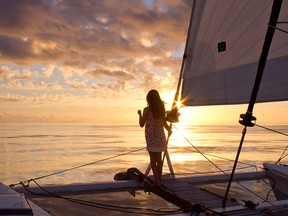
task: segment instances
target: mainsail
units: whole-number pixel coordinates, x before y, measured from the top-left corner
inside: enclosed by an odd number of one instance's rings
[[[273,2],[272,0],[250,1],[252,0],[235,0],[199,1],[195,0],[193,4],[192,14],[183,62],[181,102],[187,106],[237,104],[248,103],[251,95],[257,70],[259,59],[261,53]],[[284,29],[286,33],[280,30],[276,30],[274,36],[270,49],[257,99],[257,102],[267,102],[288,100],[288,36],[287,32],[288,28],[288,23],[278,23],[277,28]],[[288,1],[283,1],[283,2],[278,22],[288,22]]]

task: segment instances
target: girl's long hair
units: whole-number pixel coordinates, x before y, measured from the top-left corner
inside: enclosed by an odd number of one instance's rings
[[[158,91],[153,89],[148,92],[146,99],[153,116],[153,118],[157,119],[164,118],[165,116],[165,108],[164,103],[161,99],[160,95],[159,95]]]

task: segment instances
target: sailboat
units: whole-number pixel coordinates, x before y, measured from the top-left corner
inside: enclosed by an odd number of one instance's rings
[[[239,123],[244,126],[240,143],[225,195],[223,200],[222,207],[225,208],[226,201],[248,127],[254,127],[256,119],[253,115],[253,109],[256,102],[265,102],[282,101],[288,99],[287,91],[283,87],[287,81],[287,59],[288,55],[287,50],[287,16],[288,6],[287,1],[276,1],[263,1],[259,2],[243,1],[219,1],[215,2],[199,1],[193,3],[192,13],[188,36],[181,73],[182,84],[181,99],[185,105],[192,106],[240,104],[248,103],[248,107],[246,113],[240,115]],[[288,170],[286,166],[273,165],[268,163],[264,163],[264,168],[281,176],[282,185],[278,188],[278,178],[273,179],[274,191],[279,199],[288,198],[287,194]],[[286,23],[286,30],[282,27]],[[179,79],[178,90],[181,83]],[[268,14],[271,14],[268,20]]]
[[[253,113],[254,103],[284,101],[288,100],[288,75],[287,71],[288,65],[288,1],[274,0],[251,1],[247,0],[220,0],[216,1],[194,0],[192,4],[192,11],[178,84],[172,109],[167,115],[167,120],[173,124],[178,121],[178,111],[177,102],[181,100],[182,106],[198,106],[221,105],[248,104],[247,112],[240,115],[239,123],[243,125],[243,130],[238,150],[231,173],[225,173],[217,175],[193,176],[179,179],[174,176],[168,150],[165,155],[170,169],[171,174],[169,178],[165,179],[163,187],[156,187],[149,177],[149,166],[145,174],[134,168],[128,170],[115,176],[118,181],[106,183],[98,183],[58,186],[51,186],[43,188],[33,188],[29,187],[29,191],[34,194],[49,194],[73,192],[74,193],[95,192],[127,190],[134,196],[136,190],[144,190],[154,193],[179,207],[175,212],[162,212],[162,214],[174,214],[189,215],[193,214],[228,215],[269,215],[264,212],[276,215],[288,215],[288,167],[282,164],[263,163],[263,172],[236,173],[236,169],[241,149],[245,141],[246,132],[257,123]],[[229,194],[231,183],[237,181],[259,180],[260,179],[268,179],[277,199],[273,202],[265,202],[257,205],[247,202],[243,205],[233,203],[229,198]],[[0,185],[1,200],[6,199],[6,207],[2,207],[2,212],[18,215],[50,215],[44,210],[27,200],[22,189],[15,187],[16,192],[4,185]],[[224,195],[205,193],[208,198],[202,199],[202,192],[193,186],[205,183],[212,183],[227,182],[227,188]],[[188,197],[173,191],[173,187],[178,189],[189,188]],[[188,199],[192,196],[194,201]]]

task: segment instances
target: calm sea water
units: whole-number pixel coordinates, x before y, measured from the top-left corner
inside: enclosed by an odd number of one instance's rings
[[[0,128],[0,143],[1,147],[0,158],[0,182],[7,184],[12,184],[31,179],[35,179],[43,185],[93,182],[104,181],[112,181],[116,173],[125,171],[129,168],[136,167],[144,173],[148,165],[149,159],[145,147],[144,129],[136,125],[76,124],[5,124],[1,123]],[[173,166],[174,172],[178,176],[218,171],[215,165],[224,170],[231,169],[239,144],[243,127],[239,125],[215,125],[211,126],[203,125],[185,125],[178,123],[173,129],[173,133],[169,141],[169,153]],[[264,161],[274,162],[278,160],[287,145],[287,136],[270,132],[258,127],[248,128],[240,159],[239,168],[248,167],[251,171],[256,169],[250,165],[261,167]],[[268,127],[288,134],[288,125],[273,125]],[[212,162],[207,161],[205,157],[197,152],[194,146]],[[166,162],[163,172],[169,172]],[[288,164],[287,157],[282,162]]]

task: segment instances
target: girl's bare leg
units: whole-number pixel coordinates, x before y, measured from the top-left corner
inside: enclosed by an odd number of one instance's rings
[[[159,185],[161,184],[162,176],[163,165],[162,158],[162,152],[157,152],[156,155],[156,160],[158,173]]]
[[[161,184],[161,182],[159,178],[158,166],[156,158],[157,158],[157,153],[155,152],[149,152],[150,160],[150,162],[153,173],[155,181],[156,184],[159,185]]]

